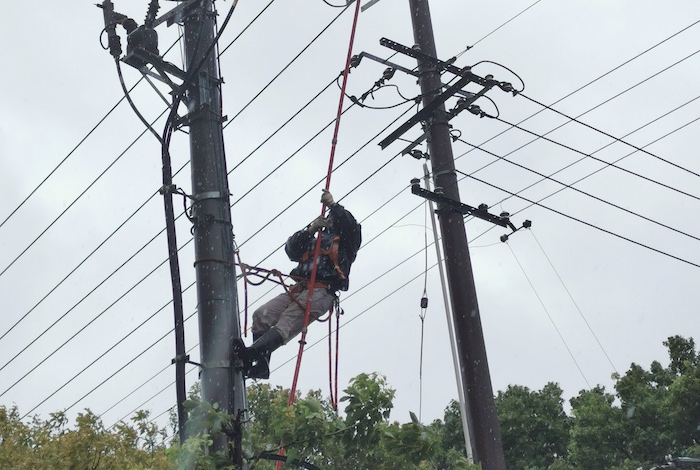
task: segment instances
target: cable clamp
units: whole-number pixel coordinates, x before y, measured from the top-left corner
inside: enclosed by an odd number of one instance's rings
[[[163,185],[159,190],[159,194],[163,195],[175,193],[177,192],[177,186],[173,184],[169,184],[171,185]]]
[[[453,168],[452,170],[449,169],[445,170],[436,171],[433,173],[433,177],[434,179],[441,176],[446,175],[451,175],[455,174],[455,170]]]
[[[229,360],[221,360],[219,361],[214,361],[203,363],[200,366],[204,369],[211,369],[220,368],[229,369],[231,366],[231,361]]]
[[[180,362],[184,362],[189,363],[190,361],[190,356],[185,354],[186,355],[179,355],[174,358],[171,360],[171,364],[175,364]]]
[[[209,192],[204,192],[196,194],[195,194],[190,198],[196,202],[197,202],[208,199],[222,199],[223,197],[221,192],[219,191],[207,191]]]

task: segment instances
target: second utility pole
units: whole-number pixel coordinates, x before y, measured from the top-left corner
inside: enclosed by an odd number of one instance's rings
[[[242,375],[233,369],[231,339],[240,337],[240,327],[237,310],[233,240],[226,161],[225,162],[220,96],[220,80],[215,48],[210,47],[215,39],[213,0],[202,0],[190,10],[184,21],[184,31],[188,76],[192,76],[190,85],[186,89],[188,113],[183,119],[189,127],[194,228],[195,260],[200,339],[202,400],[212,404],[218,404],[221,410],[236,418],[245,408],[245,390]],[[211,451],[226,452],[231,450],[226,435],[214,439]],[[240,435],[234,447],[234,460],[240,460]]]
[[[500,431],[495,406],[469,251],[462,213],[445,208],[439,211],[439,217],[448,282],[453,309],[453,318],[456,334],[458,352],[462,374],[462,386],[467,398],[470,432],[475,462],[480,463],[483,470],[506,470]],[[440,105],[429,120],[426,130],[435,186],[443,189],[445,196],[456,201],[460,200],[451,145],[451,139],[444,105]],[[428,0],[409,0],[415,42],[422,52],[437,58]],[[426,107],[442,90],[441,75],[433,64],[419,61],[419,83],[424,96],[423,103]]]

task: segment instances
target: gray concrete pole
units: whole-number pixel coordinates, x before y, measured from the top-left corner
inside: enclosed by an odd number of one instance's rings
[[[241,335],[237,311],[235,266],[226,161],[224,155],[220,95],[220,80],[216,57],[216,48],[209,48],[215,38],[213,0],[202,0],[184,20],[184,29],[188,74],[193,79],[188,86],[184,100],[188,107],[187,122],[190,133],[191,165],[194,227],[195,260],[200,338],[202,400],[213,404],[218,403],[220,409],[235,417],[245,408],[245,388],[241,373],[233,371],[231,340]],[[214,441],[211,451],[230,451],[234,456],[234,463],[240,464],[240,438],[230,446],[227,437],[221,436]],[[201,64],[203,54],[208,51],[208,57],[193,77],[191,69]]]

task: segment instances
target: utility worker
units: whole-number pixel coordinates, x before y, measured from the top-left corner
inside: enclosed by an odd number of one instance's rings
[[[249,378],[262,379],[269,379],[269,363],[272,352],[298,335],[303,329],[306,305],[310,294],[311,300],[309,323],[313,322],[329,310],[337,299],[337,291],[344,291],[348,290],[350,269],[361,243],[361,227],[351,213],[341,205],[335,202],[330,192],[323,190],[321,202],[329,208],[329,217],[319,217],[308,226],[292,235],[286,242],[285,250],[290,260],[299,263],[289,274],[297,283],[291,287],[289,293],[282,293],[257,309],[253,314],[252,334],[253,344],[247,348],[238,342],[234,344],[244,364],[244,375]],[[317,236],[321,236],[321,251],[317,260],[315,284],[309,286],[313,263],[313,257]]]

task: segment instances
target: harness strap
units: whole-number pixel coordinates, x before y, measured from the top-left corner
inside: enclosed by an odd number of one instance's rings
[[[339,235],[335,235],[329,248],[320,250],[320,255],[325,255],[329,257],[333,263],[335,269],[338,273],[342,280],[348,279],[339,266],[339,243],[340,237]],[[309,250],[303,254],[301,258],[302,262],[306,261],[313,256],[313,250]]]

